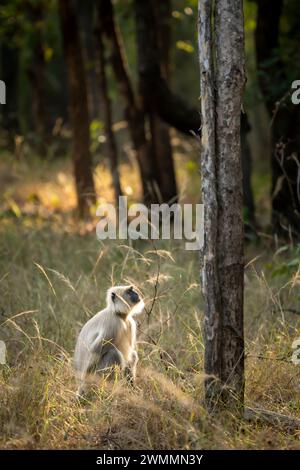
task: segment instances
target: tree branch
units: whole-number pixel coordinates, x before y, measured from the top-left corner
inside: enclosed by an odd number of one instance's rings
[[[155,22],[155,15],[152,0],[135,0],[136,28],[137,39],[140,45],[140,56],[138,60],[139,66],[139,75],[141,78],[141,96],[147,97],[143,104],[144,108],[155,110],[160,116],[165,121],[182,132],[191,135],[191,131],[198,133],[200,126],[200,114],[198,110],[186,104],[183,99],[171,91],[166,81],[163,77],[160,67],[158,42],[154,26]]]

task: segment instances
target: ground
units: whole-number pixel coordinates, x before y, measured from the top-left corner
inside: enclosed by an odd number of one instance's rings
[[[0,339],[6,341],[8,352],[6,365],[0,365],[0,447],[8,449],[30,448],[165,449],[300,449],[299,432],[260,422],[248,422],[227,411],[217,416],[209,417],[203,406],[203,342],[202,333],[203,305],[200,292],[198,258],[195,252],[185,252],[183,242],[135,242],[130,245],[116,241],[98,242],[95,235],[95,222],[79,223],[70,211],[74,208],[75,200],[70,164],[65,160],[37,162],[33,159],[17,162],[7,154],[1,159],[0,294]],[[300,366],[292,363],[292,342],[300,336],[298,252],[291,244],[275,247],[269,234],[262,235],[260,240],[246,244],[245,291],[246,379],[245,401],[248,406],[258,405],[266,409],[300,418],[299,378]],[[76,386],[71,360],[77,334],[82,323],[104,306],[106,290],[112,283],[136,284],[144,294],[148,312],[138,317],[139,361],[136,386],[131,389],[120,376],[112,383],[101,380],[95,385],[91,396],[83,403],[75,399]],[[194,161],[183,160],[178,155],[176,162],[182,185],[187,182],[182,196],[196,201],[198,177]],[[105,161],[96,168],[96,180],[101,199],[110,200],[112,195]],[[134,199],[139,190],[129,161],[121,166],[123,184],[126,193]]]

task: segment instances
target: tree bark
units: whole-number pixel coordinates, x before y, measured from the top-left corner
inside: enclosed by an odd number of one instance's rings
[[[78,209],[80,217],[88,215],[90,204],[95,203],[95,191],[91,167],[91,157],[89,147],[89,121],[87,99],[86,82],[80,41],[76,16],[72,0],[59,0],[59,10],[63,40],[64,51],[67,69],[69,92],[69,109],[73,133],[73,157],[74,171],[78,203]]]
[[[283,6],[283,0],[273,0],[271,10],[268,0],[258,0],[257,23],[255,34],[257,63],[259,84],[267,109],[272,120],[272,153],[271,157],[272,179],[272,223],[275,233],[290,237],[290,229],[296,236],[300,237],[300,202],[298,194],[298,181],[300,160],[299,156],[300,142],[299,130],[300,120],[299,107],[291,105],[289,93],[290,85],[285,72],[284,62],[280,55],[279,40],[280,31],[279,27]]]
[[[243,230],[243,207],[240,129],[240,117],[243,91],[245,83],[244,60],[244,38],[242,0],[199,0],[199,54],[201,75],[202,148],[202,187],[205,212],[205,242],[203,256],[202,281],[205,304],[205,371],[208,375],[205,384],[205,399],[208,409],[214,409],[222,402],[239,405],[243,405],[244,389],[244,347],[243,324],[243,277],[244,273],[243,252],[244,235]],[[214,35],[211,27],[214,22]]]
[[[96,73],[99,85],[101,100],[103,106],[104,118],[104,124],[107,143],[108,153],[115,197],[116,207],[119,203],[119,198],[122,194],[119,174],[118,165],[118,158],[117,147],[114,134],[112,128],[112,117],[111,102],[108,91],[106,73],[105,57],[103,39],[102,34],[103,28],[100,22],[100,17],[98,19],[95,30],[95,44],[97,57],[96,64]]]
[[[204,312],[204,332],[205,346],[204,369],[207,376],[205,380],[205,402],[208,409],[213,409],[221,390],[222,352],[222,318],[218,264],[218,220],[219,216],[217,182],[217,162],[215,108],[215,89],[214,85],[215,77],[212,46],[213,40],[213,33],[211,28],[212,10],[212,0],[199,0],[199,20],[198,25],[199,31],[198,35],[199,49],[200,77],[201,99],[201,119],[202,123],[201,134],[201,168],[202,190],[202,202],[204,206],[204,245],[202,255],[202,271],[201,275],[202,291],[205,303]]]
[[[123,46],[121,42],[121,38],[114,21],[114,14],[111,0],[98,0],[97,3],[98,16],[103,25],[105,35],[110,47],[111,55],[111,61],[114,72],[121,96],[125,105],[125,118],[128,123],[129,131],[138,162],[143,190],[143,196],[144,202],[148,204],[158,201],[156,192],[155,177],[155,169],[150,157],[150,151],[146,137],[145,130],[144,114],[136,100],[127,69],[124,54]]]
[[[223,332],[222,345],[223,352],[221,380],[229,389],[224,389],[225,395],[232,390],[237,400],[242,403],[244,392],[244,347],[243,314],[244,256],[243,252],[244,238],[241,150],[240,135],[240,116],[242,104],[242,98],[245,84],[244,31],[243,4],[242,0],[216,0],[215,7],[216,69],[216,143],[218,151],[218,187],[219,209],[219,227],[218,236],[220,285],[222,309],[222,328]]]
[[[168,126],[162,119],[157,111],[155,104],[151,96],[143,94],[147,87],[143,80],[147,80],[148,76],[143,74],[143,70],[147,67],[150,61],[155,60],[163,76],[167,79],[166,73],[169,73],[169,64],[165,62],[169,56],[168,46],[171,40],[166,38],[170,35],[170,30],[168,22],[170,9],[167,2],[162,4],[158,4],[149,0],[146,11],[144,8],[143,1],[137,0],[136,7],[137,43],[138,55],[139,86],[142,104],[145,114],[149,119],[152,142],[152,158],[155,162],[157,185],[159,189],[159,194],[161,202],[174,203],[177,199],[177,189],[174,165],[172,151]],[[161,43],[164,37],[166,43]],[[152,28],[148,29],[151,23]]]

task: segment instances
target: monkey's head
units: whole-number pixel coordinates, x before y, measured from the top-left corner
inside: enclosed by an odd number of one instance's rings
[[[136,314],[141,313],[144,308],[144,303],[134,287],[129,285],[130,286],[115,286],[110,288],[107,292],[107,306],[117,314],[125,315],[132,314]]]

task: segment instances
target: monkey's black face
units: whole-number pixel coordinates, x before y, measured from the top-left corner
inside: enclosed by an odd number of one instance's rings
[[[136,304],[140,302],[140,298],[137,292],[135,292],[132,286],[126,291],[126,294],[128,297],[131,304]]]

